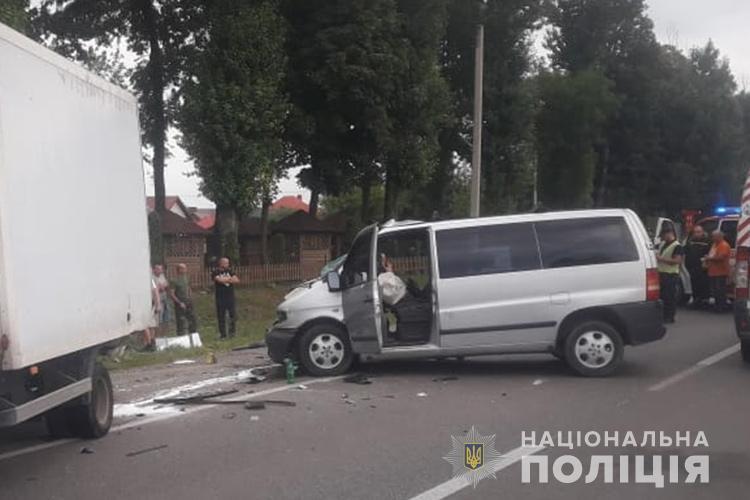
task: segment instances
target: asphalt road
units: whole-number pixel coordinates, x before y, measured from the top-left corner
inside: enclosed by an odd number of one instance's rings
[[[368,364],[363,368],[373,384],[355,385],[339,379],[308,381],[304,390],[280,381],[252,386],[253,394],[248,394],[246,385],[237,398],[294,400],[296,407],[271,407],[255,411],[229,405],[200,407],[119,420],[111,435],[99,441],[43,441],[38,424],[0,433],[0,499],[239,498],[376,498],[539,498],[744,498],[750,482],[750,398],[747,388],[750,371],[741,362],[730,316],[682,311],[663,341],[627,350],[622,371],[607,379],[586,379],[575,376],[559,361],[548,356],[475,358],[464,361],[435,361]],[[536,453],[552,462],[561,455],[573,455],[582,461],[586,475],[592,455],[679,455],[706,454],[710,459],[709,484],[685,484],[683,472],[679,483],[657,488],[650,484],[637,484],[605,483],[601,475],[592,483],[561,484],[551,473],[548,484],[522,483],[520,455],[511,453],[522,445],[522,431],[634,432],[640,439],[644,431],[663,431],[674,437],[676,431],[706,432],[709,448],[650,447],[633,449],[545,447]],[[462,437],[473,425],[483,435],[495,434],[495,450],[509,456],[493,477],[482,480],[475,488],[452,480],[452,466],[442,458],[452,450],[452,436]],[[84,446],[94,453],[80,453]]]

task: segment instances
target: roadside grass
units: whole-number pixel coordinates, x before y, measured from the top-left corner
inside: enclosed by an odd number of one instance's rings
[[[105,359],[105,365],[112,370],[124,369],[171,363],[180,359],[190,359],[207,356],[209,352],[218,353],[226,352],[238,347],[246,346],[253,342],[262,341],[266,331],[275,319],[277,306],[289,290],[291,285],[287,283],[279,283],[239,289],[236,290],[237,322],[236,337],[225,340],[219,339],[213,290],[194,292],[194,305],[203,347],[189,349],[177,348],[156,352],[140,352],[132,348],[127,350],[118,363],[110,359]],[[176,332],[173,310],[167,336],[174,336]],[[136,339],[129,339],[128,344],[132,347],[137,345]]]

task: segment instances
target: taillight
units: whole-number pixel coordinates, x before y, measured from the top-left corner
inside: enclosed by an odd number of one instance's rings
[[[739,247],[736,253],[735,274],[734,278],[735,288],[735,299],[747,299],[749,294],[748,293],[748,259],[750,256],[750,249],[746,247]]]
[[[658,269],[651,268],[646,270],[646,301],[655,301],[659,300],[660,296],[660,289]]]

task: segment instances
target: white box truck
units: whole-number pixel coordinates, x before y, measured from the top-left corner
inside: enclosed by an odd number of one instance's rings
[[[9,426],[43,415],[52,433],[97,437],[106,434],[112,421],[113,393],[108,373],[97,360],[121,338],[152,324],[148,233],[137,104],[132,95],[0,24],[0,426]]]

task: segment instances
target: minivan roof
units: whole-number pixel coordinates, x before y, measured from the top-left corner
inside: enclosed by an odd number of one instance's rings
[[[423,227],[432,227],[437,230],[450,228],[471,227],[497,224],[542,221],[549,220],[603,217],[621,216],[626,217],[636,215],[631,209],[591,209],[587,210],[559,211],[553,212],[529,213],[475,218],[455,219],[421,223],[413,221],[409,221],[405,224],[394,223],[380,227],[379,232],[383,234],[406,229],[413,229]]]

